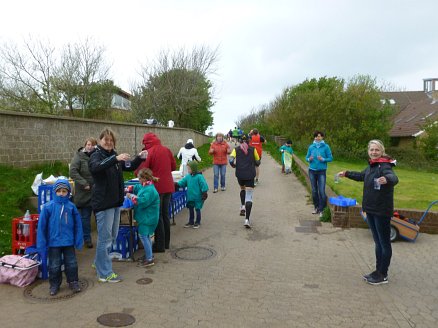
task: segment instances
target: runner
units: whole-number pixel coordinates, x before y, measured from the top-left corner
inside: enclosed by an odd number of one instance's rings
[[[260,159],[261,161],[262,155],[262,145],[267,142],[266,141],[264,137],[260,135],[258,129],[254,128],[254,129],[250,131],[250,139],[249,144],[250,146],[255,148],[256,149]],[[259,182],[260,167],[258,165],[256,168],[256,174],[255,181],[254,185],[257,186]]]
[[[236,169],[235,174],[241,189],[240,194],[241,205],[240,214],[241,216],[245,216],[244,226],[247,228],[251,228],[250,217],[253,201],[252,202],[254,187],[254,179],[256,175],[256,167],[260,165],[260,158],[255,148],[248,146],[247,139],[244,134],[240,140],[240,145],[233,150],[230,155],[229,162],[232,167]]]

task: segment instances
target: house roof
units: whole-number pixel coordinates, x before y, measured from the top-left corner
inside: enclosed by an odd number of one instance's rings
[[[413,99],[418,99],[422,97],[419,95],[400,95],[400,98],[412,96],[409,99],[410,102],[403,107],[399,102],[399,110],[393,120],[393,126],[389,133],[390,137],[412,137],[422,130],[422,126],[426,123],[426,119],[438,120],[438,101],[436,102],[433,98],[429,98],[426,93],[422,92],[425,97],[421,100],[413,101]],[[397,105],[397,100],[393,98],[396,102]],[[402,100],[407,100],[407,97]]]

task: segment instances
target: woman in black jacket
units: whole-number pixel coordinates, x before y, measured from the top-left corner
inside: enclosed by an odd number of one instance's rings
[[[93,182],[91,204],[96,217],[98,236],[96,251],[96,255],[94,263],[97,273],[99,282],[117,282],[121,281],[121,277],[112,271],[112,263],[108,253],[112,243],[117,237],[120,219],[120,207],[123,203],[124,197],[124,189],[123,170],[132,171],[138,167],[147,155],[147,151],[143,151],[131,161],[130,155],[125,153],[119,155],[115,150],[116,139],[112,130],[106,128],[101,133],[99,137],[99,143],[91,155],[89,163],[89,169],[93,178]]]
[[[379,140],[371,140],[368,144],[369,165],[363,172],[344,171],[337,173],[341,177],[346,177],[353,180],[364,182],[363,193],[363,202],[362,207],[367,216],[367,221],[373,236],[375,244],[376,264],[376,269],[372,273],[362,276],[368,283],[375,285],[388,283],[388,269],[391,261],[392,251],[390,237],[390,221],[393,214],[394,207],[393,202],[394,187],[398,182],[398,178],[395,174],[392,169],[395,165],[395,161],[385,154],[385,149],[383,143]]]

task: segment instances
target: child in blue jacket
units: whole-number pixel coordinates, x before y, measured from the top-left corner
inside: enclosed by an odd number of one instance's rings
[[[187,207],[189,210],[189,222],[183,227],[187,228],[191,228],[191,227],[195,229],[199,228],[201,221],[201,210],[203,206],[204,202],[207,198],[208,185],[202,173],[198,171],[198,164],[194,161],[188,162],[188,174],[182,180],[175,184],[175,189],[183,188],[187,187]],[[196,220],[194,223],[194,213],[196,210]]]
[[[288,174],[291,173],[291,169],[292,161],[291,157],[293,153],[293,150],[291,146],[291,140],[287,140],[285,144],[280,147],[280,151],[282,154],[281,161],[282,159],[282,173]],[[289,158],[284,158],[287,157]]]
[[[71,188],[68,180],[64,178],[59,178],[54,185],[53,190],[54,191],[53,200],[45,204],[42,209],[38,222],[37,241],[37,248],[43,251],[48,250],[49,272],[50,295],[54,296],[58,293],[62,280],[61,264],[64,263],[67,282],[71,290],[76,293],[81,291],[78,280],[78,266],[75,254],[75,249],[81,249],[84,244],[81,217],[76,207],[69,199]]]

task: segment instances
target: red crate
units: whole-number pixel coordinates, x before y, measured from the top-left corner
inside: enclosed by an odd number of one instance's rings
[[[26,248],[30,246],[36,245],[37,231],[37,227],[39,215],[37,214],[31,214],[31,220],[24,220],[24,217],[14,218],[12,221],[12,248],[13,254],[19,254],[23,253]]]

